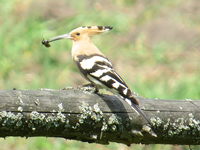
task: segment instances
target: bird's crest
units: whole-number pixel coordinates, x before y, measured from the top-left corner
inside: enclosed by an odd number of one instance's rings
[[[70,34],[75,33],[77,33],[82,34],[80,33],[84,34],[87,33],[89,37],[90,35],[90,38],[93,34],[94,35],[102,33],[106,33],[110,30],[114,28],[110,26],[83,26],[81,27],[80,27],[76,29],[74,29],[74,30],[70,32]]]

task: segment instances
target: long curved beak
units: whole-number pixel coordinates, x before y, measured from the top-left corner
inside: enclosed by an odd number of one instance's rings
[[[64,35],[57,36],[49,39],[48,42],[52,42],[57,40],[66,39],[71,39],[72,38],[70,34],[62,34]]]

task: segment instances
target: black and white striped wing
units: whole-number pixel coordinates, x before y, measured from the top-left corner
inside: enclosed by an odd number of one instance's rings
[[[89,57],[85,56],[84,58],[82,55],[82,59],[78,59],[80,60],[77,65],[82,74],[90,81],[95,84],[98,88],[104,88],[112,92],[119,94],[123,97],[125,98],[129,98],[131,94],[131,91],[123,80],[114,70],[110,61],[106,58],[100,55],[94,55]],[[132,97],[131,101],[136,104],[138,105],[138,103],[136,99]]]

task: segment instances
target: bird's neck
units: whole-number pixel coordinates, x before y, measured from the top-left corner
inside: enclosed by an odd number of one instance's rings
[[[73,57],[77,56],[82,55],[89,55],[87,56],[91,55],[96,54],[104,56],[100,51],[91,41],[92,40],[81,40],[79,41],[73,41],[72,51],[71,51],[73,59],[76,59]]]

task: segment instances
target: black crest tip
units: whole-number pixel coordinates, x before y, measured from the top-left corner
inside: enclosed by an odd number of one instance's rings
[[[105,30],[106,29],[112,30],[114,28],[110,26],[105,26]]]

